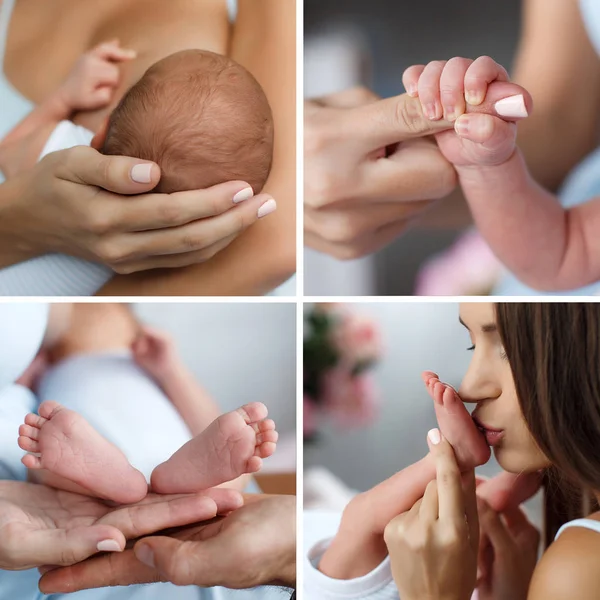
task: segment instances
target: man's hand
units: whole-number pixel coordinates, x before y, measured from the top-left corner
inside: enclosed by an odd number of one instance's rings
[[[295,586],[296,545],[295,516],[296,499],[292,496],[247,496],[245,505],[224,518],[213,522],[184,529],[169,537],[149,537],[137,542],[133,550],[127,550],[119,555],[110,554],[88,560],[75,566],[46,572],[40,582],[40,589],[45,593],[66,593],[91,588],[163,581],[169,581],[177,585],[195,585],[204,587],[221,586],[234,589],[244,589],[267,584]]]

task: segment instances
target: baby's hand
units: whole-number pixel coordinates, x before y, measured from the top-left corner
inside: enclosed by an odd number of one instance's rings
[[[418,65],[408,68],[403,75],[403,82],[409,95],[419,98],[425,115],[432,120],[446,119],[454,129],[437,134],[436,139],[443,154],[454,166],[492,166],[501,164],[510,158],[516,147],[516,121],[528,116],[532,109],[532,97],[520,86],[510,83],[506,70],[490,58],[483,56],[474,61],[463,58],[454,58],[448,61],[434,61],[425,66]]]
[[[105,107],[111,102],[115,90],[119,84],[120,76],[118,63],[131,60],[138,55],[134,50],[121,48],[117,39],[99,45],[81,56],[75,65],[68,77],[58,90],[61,97],[71,111],[82,110],[92,110]]]
[[[173,371],[179,363],[179,359],[174,340],[165,332],[147,326],[143,326],[131,347],[134,359],[138,365],[148,372],[154,378],[161,381]]]

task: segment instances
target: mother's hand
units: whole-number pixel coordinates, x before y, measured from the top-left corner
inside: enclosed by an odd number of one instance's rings
[[[433,201],[451,193],[456,185],[456,172],[439,151],[434,141],[424,137],[449,128],[446,121],[431,121],[424,117],[419,100],[406,95],[382,100],[365,88],[357,88],[305,103],[305,239],[308,246],[341,259],[356,258],[377,251],[403,232]]]
[[[141,503],[113,508],[95,498],[58,490],[43,485],[12,481],[1,481],[0,486],[0,569],[11,570],[22,570],[44,565],[71,565],[97,553],[99,542],[113,542],[102,545],[101,549],[120,551],[125,547],[126,539],[134,538],[170,527],[179,526],[212,518],[218,514],[237,509],[242,503],[241,495],[233,490],[210,490],[201,494],[162,496],[150,493]]]
[[[155,163],[127,157],[105,156],[88,147],[79,146],[47,155],[30,170],[2,184],[2,203],[0,207],[0,268],[49,252],[59,252],[85,258],[106,264],[116,272],[124,274],[155,268],[179,267],[206,261],[229,244],[245,229],[259,218],[259,210],[270,198],[263,194],[247,199],[248,184],[240,181],[227,182],[207,189],[166,194],[146,193],[157,185],[160,178],[160,169]],[[260,214],[269,212],[264,208]]]
[[[468,600],[475,588],[479,534],[474,470],[464,476],[466,485],[464,491],[460,472],[451,445],[440,435],[439,430],[432,430],[429,435],[429,445],[436,462],[437,478],[427,486],[424,497],[415,504],[412,509],[391,521],[385,531],[385,540],[389,551],[394,579],[403,600]]]
[[[223,586],[234,589],[244,589],[270,584],[294,587],[296,571],[296,498],[292,496],[258,496],[245,496],[245,505],[218,521],[185,528],[173,533],[170,537],[149,537],[137,542],[134,549],[118,554],[99,556],[67,568],[53,570],[44,574],[39,588],[46,593],[67,593],[91,588],[168,581],[181,585],[195,585],[203,587]]]

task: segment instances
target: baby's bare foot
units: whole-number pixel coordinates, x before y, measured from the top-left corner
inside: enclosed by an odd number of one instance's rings
[[[267,407],[260,403],[252,403],[219,417],[208,426],[206,430],[191,440],[181,448],[168,460],[155,468],[151,477],[151,486],[154,491],[160,493],[185,493],[210,488],[235,479],[244,474],[258,472],[262,466],[262,459],[271,456],[275,450],[278,435],[273,421],[267,418]]]
[[[491,453],[490,449],[484,437],[475,424],[466,408],[456,392],[452,387],[439,381],[438,377],[434,372],[426,371],[421,375],[434,402],[435,413],[443,436],[448,440],[453,447],[459,466],[464,470],[470,469],[483,464],[489,460]]]
[[[100,435],[83,417],[53,401],[45,401],[39,406],[38,415],[30,413],[25,418],[25,424],[20,425],[18,443],[23,450],[32,453],[25,455],[22,459],[23,464],[31,470],[45,470],[55,476],[66,479],[64,488],[71,489],[70,481],[100,497],[124,504],[134,503],[144,498],[149,490],[144,475],[130,465],[124,454],[115,446]],[[48,478],[48,483],[56,487],[63,487],[58,478]]]

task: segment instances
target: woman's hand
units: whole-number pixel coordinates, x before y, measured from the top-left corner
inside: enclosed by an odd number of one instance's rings
[[[209,490],[201,494],[162,496],[150,494],[142,501],[134,505],[112,508],[95,498],[58,490],[43,485],[3,480],[0,484],[0,569],[11,570],[22,570],[45,565],[70,565],[85,559],[101,550],[122,551],[128,538],[135,538],[170,527],[175,527],[213,518],[218,514],[237,509],[242,503],[241,495],[233,490]]]
[[[0,268],[49,252],[59,252],[85,258],[106,264],[116,272],[125,274],[154,268],[179,267],[206,261],[228,245],[245,229],[258,220],[261,207],[266,203],[274,201],[264,194],[252,197],[245,182],[227,182],[207,189],[166,194],[145,193],[156,186],[160,178],[160,169],[156,164],[128,157],[104,156],[91,148],[80,146],[46,155],[33,169],[0,185]]]
[[[411,510],[398,516],[388,524],[384,536],[391,560],[392,572],[402,600],[469,600],[475,587],[479,536],[474,470],[465,475],[465,490],[462,484],[460,472],[451,446],[436,428],[429,433],[428,442],[436,463],[437,478],[427,486],[424,497],[414,505]]]
[[[296,574],[296,549],[295,514],[296,500],[294,496],[257,496],[246,498],[245,506],[216,522],[183,529],[169,537],[149,537],[138,542],[133,549],[117,555],[107,555],[91,559],[75,566],[46,573],[40,582],[40,589],[46,593],[71,592],[90,588],[167,581],[180,585],[195,585],[203,587],[222,586],[234,589],[243,589],[269,584],[294,587]]]
[[[526,600],[531,579],[537,562],[540,537],[539,531],[531,524],[522,510],[517,507],[509,507],[501,514],[497,513],[483,500],[478,497],[478,506],[481,535],[478,563],[478,577],[477,588],[480,600]]]
[[[452,126],[446,122],[433,122],[424,117],[418,100],[405,95],[382,100],[365,88],[357,88],[316,100],[306,101],[305,107],[305,239],[308,246],[341,259],[357,258],[375,252],[389,243],[408,228],[434,200],[449,195],[456,186],[456,175],[452,167],[441,154],[433,140],[425,137]]]

